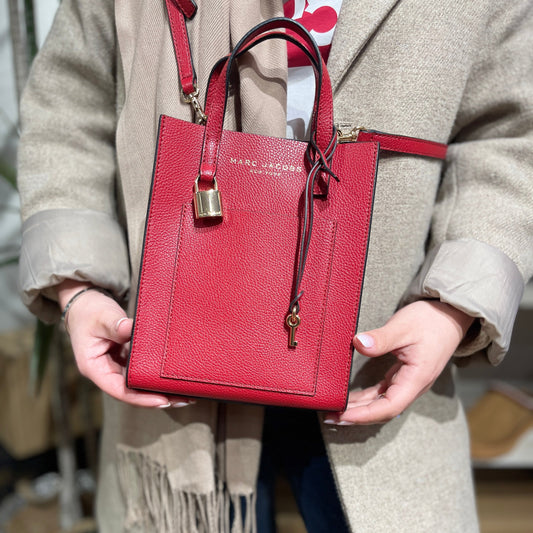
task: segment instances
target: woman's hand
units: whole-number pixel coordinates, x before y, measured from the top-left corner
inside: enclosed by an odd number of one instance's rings
[[[125,345],[131,338],[133,321],[127,317],[123,309],[111,298],[95,290],[90,290],[79,296],[72,304],[68,310],[65,321],[70,337],[77,365],[80,373],[95,383],[100,389],[118,400],[141,407],[181,407],[194,402],[185,398],[131,390],[126,387],[125,372],[127,349]],[[90,285],[66,280],[56,289],[62,310],[74,295]]]
[[[384,326],[378,329],[356,335],[354,345],[358,352],[369,357],[378,357],[391,352],[398,360],[379,383],[363,390],[350,392],[347,409],[344,413],[330,413],[326,415],[325,423],[342,425],[384,423],[399,415],[415,400],[429,389],[443,370],[472,323],[473,318],[447,304],[434,300],[427,300],[413,303],[397,311]]]

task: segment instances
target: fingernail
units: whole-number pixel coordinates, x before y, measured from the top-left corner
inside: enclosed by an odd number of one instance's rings
[[[171,406],[174,408],[179,408],[195,404],[197,402],[193,400],[190,401],[186,402],[181,401],[172,403]]]
[[[120,324],[124,321],[129,319],[126,317],[122,317],[117,321],[115,325],[115,329],[118,330],[120,326]]]
[[[339,420],[328,418],[324,420],[325,425],[326,424],[328,424],[340,426],[344,426],[355,425],[351,422],[343,420]]]
[[[163,409],[167,408],[171,406],[171,404],[172,403],[168,402],[167,403],[155,406],[159,409]]]
[[[372,336],[365,334],[359,334],[361,335],[356,335],[356,337],[361,344],[366,348],[370,348],[374,346],[374,340]]]

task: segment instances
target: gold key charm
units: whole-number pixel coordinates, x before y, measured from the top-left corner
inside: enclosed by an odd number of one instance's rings
[[[286,316],[286,323],[290,330],[289,347],[295,347],[298,345],[298,341],[295,338],[296,330],[301,322],[300,316],[296,313],[296,308],[293,308],[293,312]]]

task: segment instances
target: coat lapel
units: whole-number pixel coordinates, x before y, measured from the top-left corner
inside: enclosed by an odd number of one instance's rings
[[[331,79],[334,92],[352,63],[389,13],[400,0],[344,0],[341,9],[339,20],[335,32],[328,64],[328,69]]]

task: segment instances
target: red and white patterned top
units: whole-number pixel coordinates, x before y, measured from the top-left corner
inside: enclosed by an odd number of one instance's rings
[[[287,137],[291,138],[304,139],[308,136],[308,128],[314,100],[314,73],[308,59],[302,51],[292,43],[288,43],[288,68],[287,105]],[[341,8],[342,0],[284,0],[284,13],[286,17],[291,18],[301,23],[311,34],[317,43],[324,60],[328,59],[334,33]]]
[[[287,0],[284,5],[284,13],[286,17],[291,18],[302,24],[311,34],[318,44],[321,54],[327,63],[334,32],[339,14],[342,1],[330,0]],[[294,67],[305,66],[309,64],[303,52],[297,47],[291,43],[288,43],[288,64],[289,68]]]

